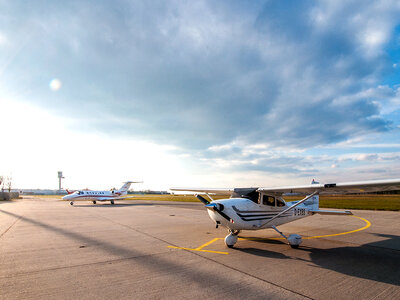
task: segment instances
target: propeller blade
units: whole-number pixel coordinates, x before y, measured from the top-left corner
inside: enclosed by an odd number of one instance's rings
[[[229,222],[234,223],[232,219],[222,211],[224,207],[223,206],[222,204],[216,203],[210,203],[204,206],[206,207],[206,208],[214,211],[218,213],[224,218],[229,221]]]
[[[209,201],[200,195],[196,195],[196,197],[205,205],[207,205],[211,202]]]

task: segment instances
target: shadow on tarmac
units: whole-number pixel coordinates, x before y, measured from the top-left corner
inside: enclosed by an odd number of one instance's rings
[[[187,264],[176,263],[167,259],[172,256],[162,257],[133,249],[119,246],[102,240],[98,240],[92,237],[86,236],[84,234],[67,230],[63,228],[51,225],[20,215],[0,209],[0,214],[8,215],[20,219],[20,222],[26,222],[44,229],[77,241],[81,244],[80,248],[84,248],[88,245],[95,245],[99,250],[115,256],[122,257],[115,260],[123,260],[130,261],[134,267],[138,265],[142,266],[153,272],[174,278],[175,281],[188,283],[189,282],[194,285],[200,287],[206,291],[210,291],[210,286],[224,291],[224,297],[234,297],[257,294],[262,295],[266,293],[264,289],[254,287],[254,285],[241,285],[240,281],[222,277],[219,277],[216,285],[215,274],[213,271],[202,270],[195,268],[188,268]],[[136,232],[141,233],[140,231],[134,229]],[[213,295],[219,295],[223,295],[214,293]],[[153,275],[156,277],[161,275]]]
[[[290,257],[289,257],[284,254],[280,252],[271,251],[262,249],[254,248],[248,247],[250,248],[235,248],[235,250],[249,254],[256,255],[256,256],[272,258],[277,259],[290,259]]]
[[[204,206],[200,203],[194,202],[186,202],[188,203],[177,202],[159,201],[155,202],[146,200],[140,201],[140,202],[136,200],[133,204],[132,202],[128,203],[122,203],[120,202],[113,205],[108,202],[103,203],[99,202],[95,204],[89,203],[83,203],[83,201],[76,201],[73,206],[80,207],[103,207],[107,208],[112,207],[137,206],[169,206],[173,207],[186,208],[203,210]]]
[[[300,246],[297,251],[304,251],[309,253],[310,261],[317,266],[326,269],[350,276],[366,279],[389,284],[400,286],[400,236],[380,234],[372,234],[386,239],[379,241],[358,246],[336,247],[337,248],[322,249]],[[235,248],[235,250],[258,256],[271,258],[284,259],[300,259],[277,252],[273,252],[268,250],[253,248]],[[283,243],[282,241],[263,239],[256,239],[252,242],[272,244]]]

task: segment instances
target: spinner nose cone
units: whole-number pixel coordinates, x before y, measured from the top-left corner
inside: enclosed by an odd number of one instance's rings
[[[206,207],[206,208],[210,210],[219,212],[223,210],[224,208],[222,204],[212,202],[204,206]]]

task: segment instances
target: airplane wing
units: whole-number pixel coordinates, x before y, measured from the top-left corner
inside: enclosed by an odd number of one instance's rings
[[[234,189],[232,188],[170,188],[171,191],[193,192],[198,193],[205,193],[221,195],[231,195],[234,191]]]
[[[400,190],[400,179],[390,179],[386,180],[363,181],[355,182],[334,183],[324,184],[314,184],[298,186],[270,187],[263,187],[258,189],[258,191],[267,192],[274,194],[280,195],[286,193],[291,193],[310,194],[317,191],[321,194],[337,194],[360,193],[367,193],[372,192],[387,191]]]
[[[92,200],[103,201],[119,200],[123,200],[128,198],[126,197],[111,197],[113,198],[107,197],[98,197]]]

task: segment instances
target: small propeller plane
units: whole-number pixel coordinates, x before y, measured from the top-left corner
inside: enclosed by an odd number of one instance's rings
[[[70,205],[73,205],[75,200],[85,200],[92,201],[94,205],[99,201],[110,201],[111,204],[114,204],[114,200],[119,200],[124,199],[123,195],[126,195],[129,188],[132,183],[143,183],[141,182],[127,181],[119,190],[103,191],[80,190],[74,192],[61,198],[64,200],[70,200]]]
[[[367,193],[372,192],[400,190],[400,179],[391,179],[389,180],[383,180],[337,183],[321,184],[313,180],[310,185],[296,186],[272,187],[261,187],[224,189],[190,188],[171,188],[172,191],[184,191],[197,193],[196,196],[205,206],[211,219],[216,223],[216,229],[220,225],[227,228],[229,233],[225,238],[225,244],[230,248],[234,246],[238,239],[238,235],[241,230],[257,230],[271,228],[278,232],[281,236],[285,238],[289,245],[294,248],[298,248],[302,241],[302,237],[297,234],[291,234],[287,236],[277,229],[277,226],[316,214],[335,215],[353,215],[350,211],[319,210],[319,195],[334,194]],[[289,202],[285,202],[282,196],[289,193],[308,195],[301,200]],[[230,195],[229,199],[214,200],[211,195]],[[199,193],[206,194],[211,201],[203,197]]]

